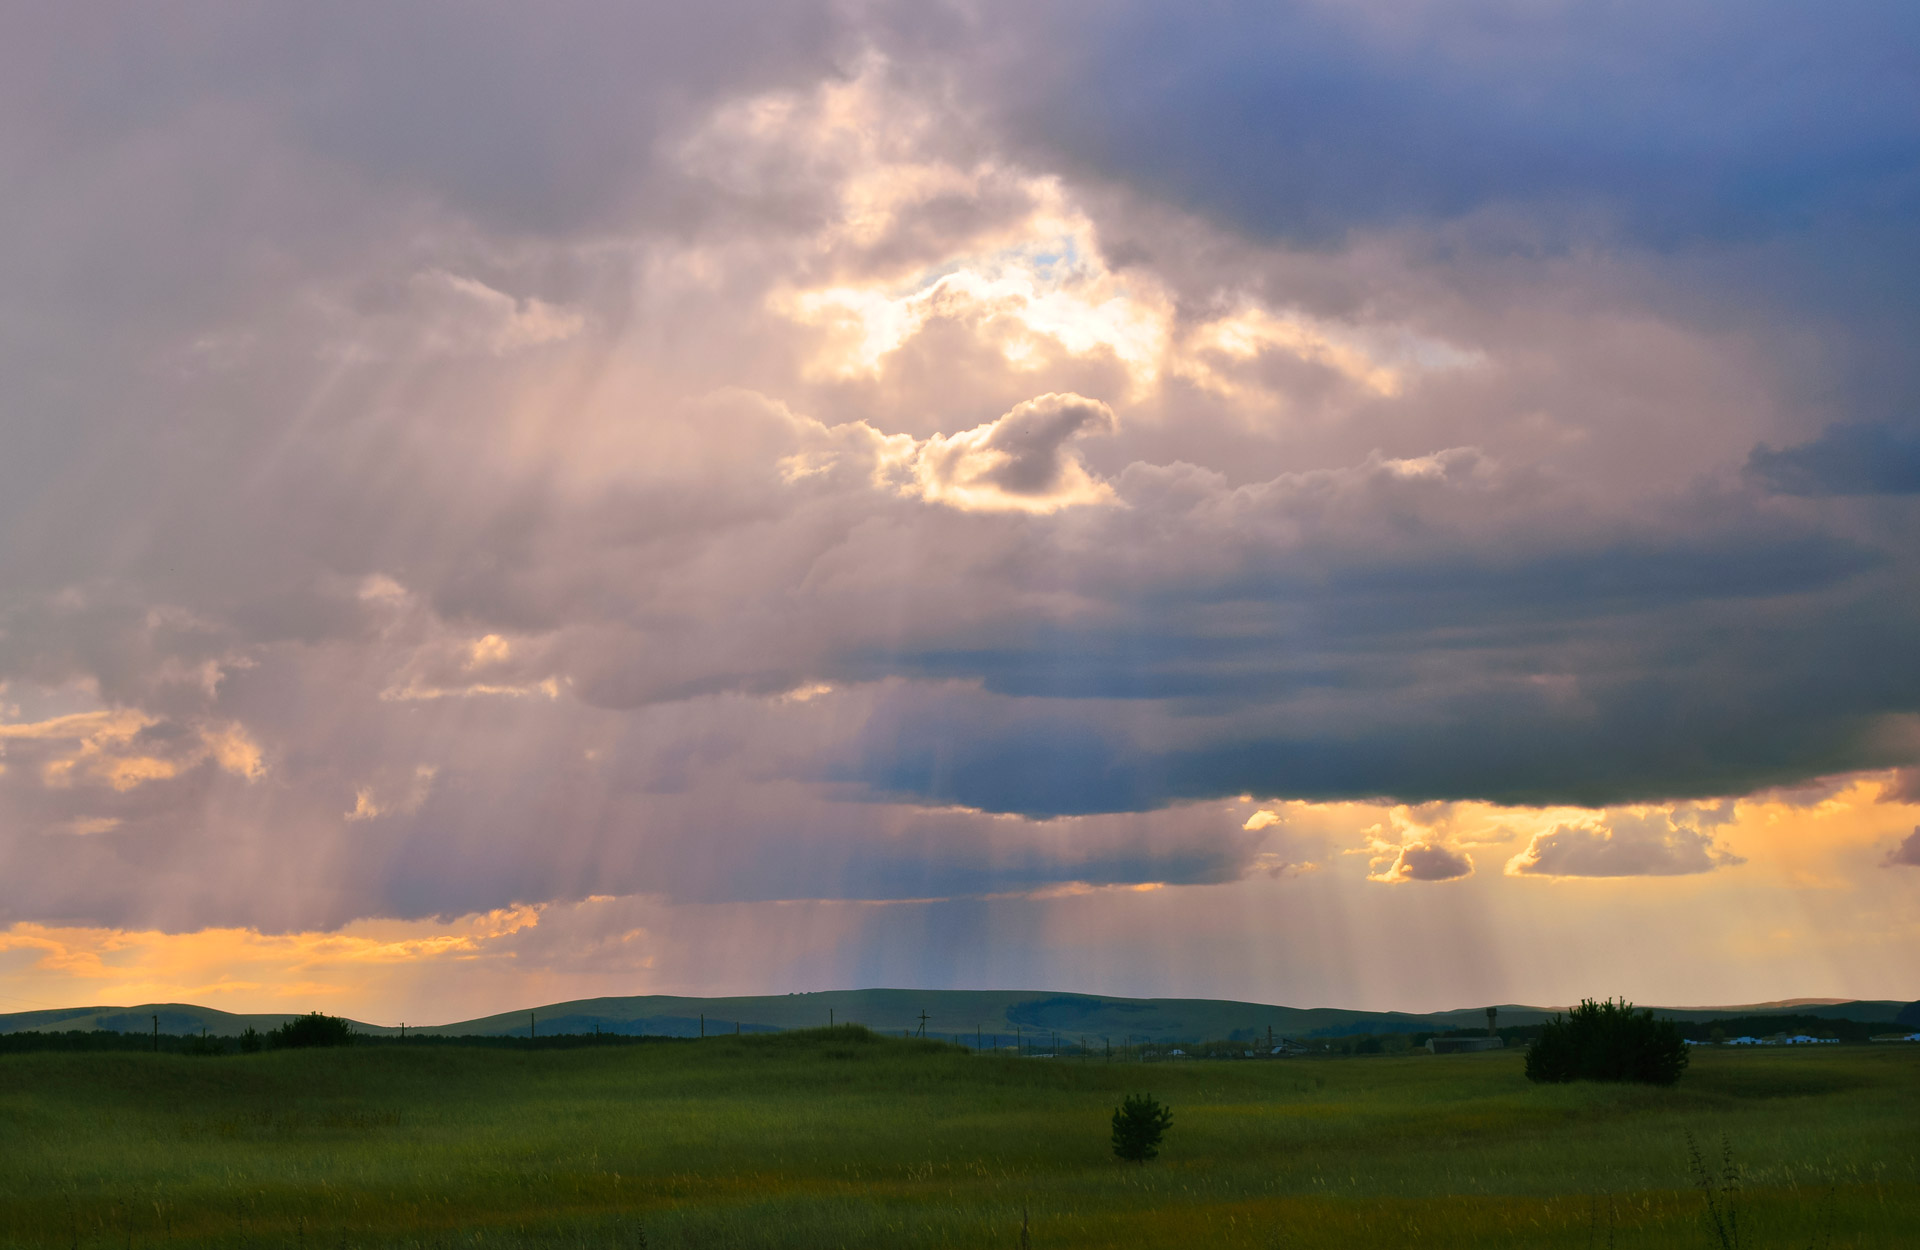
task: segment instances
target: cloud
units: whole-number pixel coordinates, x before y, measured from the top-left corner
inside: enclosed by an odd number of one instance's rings
[[[209,760],[225,771],[252,781],[266,774],[261,749],[240,724],[190,726],[161,720],[129,708],[72,713],[37,722],[0,724],[0,746],[10,740],[28,749],[15,751],[15,755],[36,766],[41,781],[48,787],[63,789],[77,785],[103,785],[124,792],[148,782],[168,779]]]
[[[1500,212],[1665,241],[1791,231],[1842,207],[1884,220],[1911,203],[1912,114],[1889,115],[1911,99],[1911,84],[1870,48],[1905,45],[1915,34],[1913,14],[1896,3],[1858,4],[1829,22],[1777,1],[1743,11],[1675,14],[1644,2],[1590,9],[1530,8],[1489,0],[1442,7],[1267,5],[1189,24],[1155,3],[994,8],[995,17],[1024,33],[978,67],[982,92],[1031,151],[1164,191],[1253,228],[1311,241],[1336,240],[1354,228]],[[1779,66],[1761,85],[1751,79],[1754,64]],[[1631,73],[1618,68],[1632,48]]]
[[[1472,860],[1466,852],[1438,843],[1416,842],[1402,846],[1386,867],[1370,875],[1370,879],[1387,882],[1428,882],[1454,880],[1470,876],[1474,870]]]
[[[73,713],[37,722],[0,724],[0,739],[30,741],[76,741],[99,750],[103,744],[126,742],[152,723],[150,718],[130,710]]]
[[[1715,844],[1711,835],[1675,822],[1671,813],[1640,814],[1619,812],[1609,814],[1604,821],[1590,825],[1561,825],[1533,837],[1527,848],[1508,862],[1507,875],[1563,877],[1622,877],[1691,875],[1746,862]]]
[[[374,337],[391,338],[396,330],[417,333],[421,350],[460,353],[479,351],[499,355],[564,341],[578,335],[586,325],[584,315],[535,297],[516,299],[477,280],[437,269],[414,275],[408,283],[412,306],[402,315],[408,320],[397,326],[390,323],[372,327]]]
[[[1888,852],[1883,862],[1887,866],[1909,866],[1920,867],[1920,827],[1916,827],[1900,844]]]
[[[348,822],[372,820],[387,815],[417,813],[431,793],[433,781],[439,770],[435,765],[417,765],[410,775],[395,775],[393,770],[384,770],[384,776],[355,788],[353,807],[343,815]]]
[[[1049,394],[1021,403],[993,422],[950,437],[935,435],[917,449],[910,467],[918,493],[925,499],[968,510],[1013,510],[1047,513],[1071,505],[1107,502],[1114,496],[1110,485],[1091,476],[1068,444],[1075,439],[1110,433],[1116,428],[1113,412],[1106,404],[1074,394]]]
[[[1811,508],[1802,496],[1889,487],[1913,390],[1910,205],[1910,84],[1858,59],[1893,11],[1869,7],[1829,22],[1768,10],[1816,54],[1758,94],[1724,88],[1763,24],[1687,17],[1642,58],[1645,12],[1279,8],[1178,22],[1150,5],[990,10],[1006,40],[910,8],[731,5],[681,13],[578,2],[536,15],[480,10],[443,26],[394,10],[359,24],[313,8],[248,18],[116,16],[141,72],[106,72],[94,31],[54,16],[0,47],[1,159],[26,193],[0,204],[0,313],[21,332],[0,345],[0,681],[7,682],[0,797],[0,918],[312,928],[617,893],[694,903],[992,897],[1241,880],[1328,863],[1290,800],[1481,800],[1590,807],[1723,796],[1912,759],[1919,544],[1899,501]],[[1699,811],[1649,834],[1616,815],[1535,838],[1519,872],[1676,871],[1725,861]],[[1394,880],[1447,879],[1482,842],[1429,821],[1378,851]]]
[[[250,780],[257,780],[265,775],[266,767],[261,749],[244,726],[236,724],[202,730],[202,736],[214,759],[223,770]]]
[[[1879,801],[1886,802],[1920,804],[1920,768],[1903,768],[1895,771],[1887,784],[1883,786],[1880,792]]]
[[[1747,464],[1747,472],[1770,488],[1786,494],[1810,496],[1901,495],[1920,493],[1920,432],[1888,424],[1830,426],[1815,440],[1778,450],[1762,444],[1753,450]]]

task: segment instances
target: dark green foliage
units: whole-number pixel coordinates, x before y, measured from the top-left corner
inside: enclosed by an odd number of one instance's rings
[[[203,1033],[201,1036],[189,1038],[184,1049],[184,1053],[202,1056],[214,1056],[226,1054],[225,1038],[211,1037]]]
[[[150,1035],[100,1030],[59,1032],[30,1031],[0,1035],[0,1054],[8,1054],[46,1051],[148,1051],[154,1047]],[[160,1048],[172,1051],[184,1040],[170,1035],[161,1035]]]
[[[1534,1082],[1562,1083],[1577,1080],[1638,1082],[1659,1085],[1674,1085],[1689,1062],[1688,1045],[1673,1021],[1656,1020],[1650,1010],[1637,1011],[1625,1000],[1588,1001],[1584,1001],[1564,1018],[1558,1015],[1544,1026],[1526,1055],[1525,1073]]]
[[[257,1053],[262,1049],[264,1042],[262,1035],[250,1024],[241,1035],[238,1042],[240,1051],[244,1053]]]
[[[1112,1121],[1112,1146],[1114,1154],[1123,1161],[1144,1162],[1157,1157],[1159,1145],[1172,1119],[1171,1112],[1150,1096],[1127,1096],[1120,1108],[1116,1109]]]
[[[225,1038],[160,1033],[70,1030],[62,1032],[24,1032],[0,1035],[0,1055],[51,1051],[160,1053],[204,1055],[225,1053]]]
[[[1862,1022],[1849,1019],[1800,1014],[1779,1013],[1724,1018],[1702,1023],[1676,1022],[1684,1037],[1697,1041],[1711,1041],[1716,1030],[1727,1038],[1745,1035],[1763,1038],[1780,1034],[1803,1034],[1853,1043],[1867,1042],[1874,1034],[1888,1032],[1888,1024]]]
[[[314,1012],[286,1022],[267,1035],[270,1044],[278,1049],[344,1046],[352,1044],[358,1037],[347,1020]]]

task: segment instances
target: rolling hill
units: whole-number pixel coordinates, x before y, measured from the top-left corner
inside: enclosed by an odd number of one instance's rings
[[[407,1027],[408,1033],[493,1036],[600,1032],[690,1037],[705,1033],[762,1032],[853,1022],[888,1032],[924,1028],[932,1035],[1011,1046],[1016,1038],[1044,1035],[1166,1042],[1211,1039],[1255,1040],[1268,1035],[1302,1038],[1484,1026],[1484,1007],[1423,1014],[1292,1007],[1214,999],[1145,999],[1024,991],[867,989],[760,996],[705,998],[650,995],[574,1000],[445,1024]],[[91,1030],[145,1032],[157,1026],[162,1033],[234,1036],[249,1026],[265,1031],[292,1017],[286,1014],[237,1014],[186,1004],[149,1004],[129,1007],[85,1007],[0,1014],[0,1032]],[[1655,1009],[1663,1016],[1696,1021],[1769,1014],[1808,1014],[1874,1023],[1893,1021],[1909,1004],[1890,1000],[1796,1000],[1768,1004]],[[1498,1008],[1501,1025],[1537,1024],[1555,1009],[1505,1003]],[[399,1027],[355,1022],[369,1035],[397,1035]]]

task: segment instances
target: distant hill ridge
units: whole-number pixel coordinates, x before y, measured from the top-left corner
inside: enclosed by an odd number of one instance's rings
[[[406,1024],[407,1033],[493,1036],[595,1032],[690,1037],[705,1033],[764,1032],[853,1022],[889,1032],[920,1029],[924,1011],[926,1032],[935,1037],[999,1039],[1002,1046],[1039,1035],[1165,1042],[1216,1039],[1256,1041],[1266,1036],[1311,1037],[1483,1027],[1484,1006],[1431,1013],[1372,1012],[1334,1008],[1302,1008],[1215,999],[1131,998],[1069,993],[1022,991],[868,989],[755,996],[704,998],[656,995],[575,1000],[439,1025]],[[81,1007],[0,1014],[0,1032],[95,1030],[145,1032],[157,1026],[162,1033],[234,1036],[250,1026],[265,1031],[293,1017],[290,1013],[238,1014],[187,1004],[168,1003],[123,1007]],[[1654,1009],[1662,1016],[1704,1023],[1722,1019],[1781,1013],[1889,1024],[1914,1015],[1920,1005],[1894,1000],[1791,999],[1768,1004]],[[1557,1009],[1501,1003],[1498,1018],[1501,1025],[1537,1024]],[[399,1027],[354,1022],[373,1035],[397,1035]]]

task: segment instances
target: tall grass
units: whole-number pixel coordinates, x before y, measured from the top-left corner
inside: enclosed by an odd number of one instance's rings
[[[1914,1125],[1920,1122],[1920,1053],[1863,1048],[1703,1054],[1677,1088],[1528,1085],[1516,1054],[1153,1064],[1152,1090],[1177,1113],[1159,1161],[1142,1167],[1112,1160],[1108,1140],[1113,1105],[1142,1082],[1142,1066],[970,1054],[940,1043],[885,1039],[848,1029],[642,1047],[558,1051],[377,1047],[204,1058],[129,1052],[0,1056],[0,1246],[335,1246],[960,1247],[1066,1247],[1136,1246],[1719,1247],[1688,1153],[1688,1132],[1738,1154],[1738,1244],[1751,1250],[1900,1245],[1920,1213]]]

